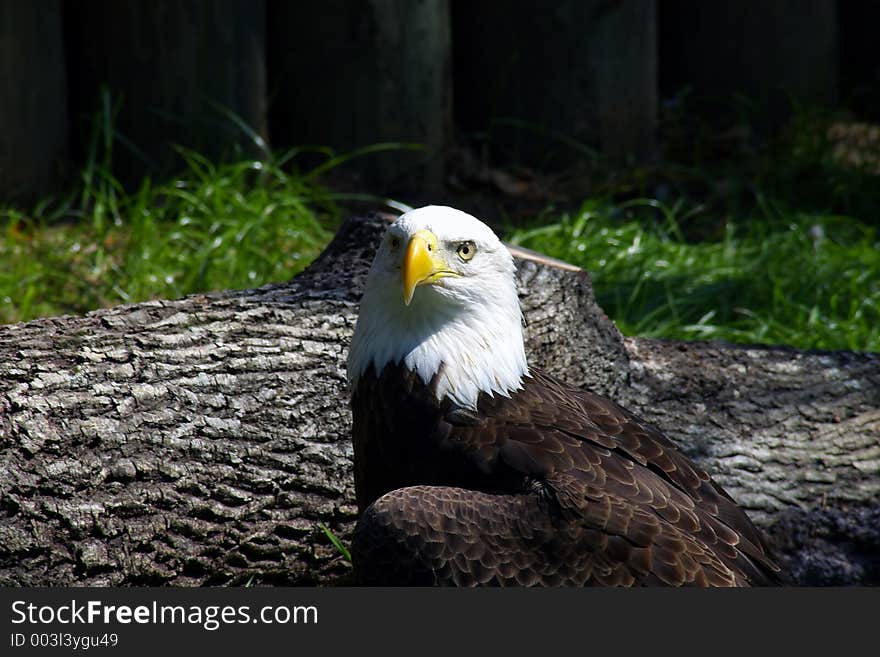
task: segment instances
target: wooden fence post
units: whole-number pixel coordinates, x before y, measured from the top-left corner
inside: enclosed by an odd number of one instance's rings
[[[492,145],[503,161],[517,160],[544,168],[568,165],[585,155],[575,142],[618,160],[629,154],[643,159],[653,154],[656,123],[656,41],[654,0],[560,0],[551,4],[519,0],[508,2],[453,2],[454,75],[456,120],[467,130],[491,130]]]
[[[708,98],[729,103],[732,93],[739,92],[757,103],[763,115],[756,118],[776,125],[790,110],[790,97],[812,104],[833,104],[837,98],[838,58],[838,10],[836,0],[788,0],[703,2],[688,0],[664,0],[659,6],[661,89],[666,96],[689,85],[697,99]]]
[[[95,111],[101,85],[106,83],[115,97],[121,94],[123,102],[116,128],[145,155],[144,159],[117,145],[114,155],[124,178],[137,180],[147,170],[166,172],[175,159],[169,145],[175,143],[197,149],[210,157],[218,157],[235,145],[253,149],[253,142],[216,108],[222,107],[235,113],[259,135],[266,135],[265,57],[264,53],[265,9],[262,0],[155,0],[147,2],[118,2],[114,0],[69,0],[66,4],[74,122],[81,147],[88,126],[82,121]]]
[[[361,174],[365,190],[390,192],[437,187],[443,180],[442,156],[451,131],[450,33],[448,0],[329,0],[319,3],[293,3],[269,0],[268,9],[268,53],[271,103],[270,119],[274,145],[283,147],[306,144],[329,146],[341,153],[383,142],[416,143],[425,146],[422,152],[396,151],[366,155],[351,162],[345,169]]]
[[[843,106],[856,112],[859,116],[876,123],[880,121],[880,50],[877,46],[877,27],[880,23],[880,2],[841,2],[838,7],[840,63],[839,68],[840,94]]]
[[[60,0],[48,0],[38,3],[13,0],[0,0],[0,127],[0,202],[12,201],[24,204],[55,190],[63,177],[68,153],[67,97]]]

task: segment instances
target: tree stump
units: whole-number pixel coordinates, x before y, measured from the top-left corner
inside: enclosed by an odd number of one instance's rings
[[[0,585],[138,585],[345,584],[350,568],[320,528],[322,522],[346,543],[355,520],[345,359],[366,272],[388,217],[351,218],[312,266],[288,283],[133,305],[0,327]],[[659,426],[715,477],[767,533],[796,581],[803,584],[880,584],[880,355],[623,338],[594,301],[588,273],[562,263],[515,248],[529,359],[568,381],[606,393]]]

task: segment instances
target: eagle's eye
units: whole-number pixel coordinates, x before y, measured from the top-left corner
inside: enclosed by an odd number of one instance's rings
[[[457,253],[460,258],[465,262],[469,261],[473,258],[476,253],[476,247],[474,243],[469,241],[467,241],[459,244],[457,248]]]
[[[400,239],[397,237],[392,237],[390,241],[390,244],[392,248],[397,249],[400,245]]]

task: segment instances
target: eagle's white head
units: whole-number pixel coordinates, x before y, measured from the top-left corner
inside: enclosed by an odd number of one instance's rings
[[[402,362],[427,384],[439,373],[435,388],[439,400],[447,397],[460,406],[475,409],[479,393],[507,395],[521,388],[523,377],[528,375],[522,332],[522,317],[517,294],[512,255],[488,226],[471,215],[450,207],[429,206],[405,212],[386,231],[368,275],[348,359],[348,378],[352,389],[371,364],[378,375],[386,365]]]

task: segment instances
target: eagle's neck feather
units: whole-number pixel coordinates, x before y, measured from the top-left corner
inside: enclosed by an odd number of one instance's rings
[[[402,306],[397,298],[374,298],[389,293],[385,288],[373,293],[369,289],[361,304],[361,314],[352,340],[348,368],[349,383],[356,389],[359,378],[372,364],[378,377],[387,365],[401,363],[420,378],[426,385],[430,384],[439,402],[448,397],[454,404],[475,410],[480,393],[507,396],[522,388],[523,377],[529,376],[524,349],[521,311],[514,291],[512,299],[501,295],[490,302],[464,305],[449,300],[427,287],[418,291],[409,307]]]

